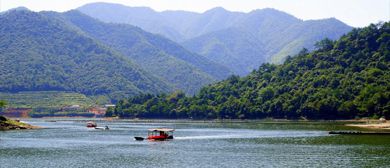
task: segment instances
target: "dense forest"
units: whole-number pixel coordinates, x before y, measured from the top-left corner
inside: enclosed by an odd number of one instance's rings
[[[365,117],[382,116],[390,117],[390,23],[372,24],[365,28],[354,29],[336,41],[325,39],[315,44],[316,50],[309,53],[307,49],[303,49],[295,57],[287,56],[282,65],[263,64],[257,69],[253,70],[248,76],[242,78],[234,75],[223,81],[210,86],[203,87],[197,95],[192,97],[187,97],[184,93],[179,91],[172,94],[141,94],[118,102],[112,114],[122,117],[159,118],[228,119],[255,119],[268,117],[294,119],[298,118],[317,119],[349,119]]]
[[[39,13],[27,11],[12,11],[0,16],[0,92],[7,92],[36,91],[70,91],[84,94],[89,96],[94,95],[106,95],[113,100],[120,99],[124,95],[151,92],[149,93],[169,92],[174,91],[173,87],[139,66],[135,62],[121,54],[89,37],[81,32],[73,29],[67,25],[56,21]]]

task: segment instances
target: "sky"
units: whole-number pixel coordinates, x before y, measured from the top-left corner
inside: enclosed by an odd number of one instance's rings
[[[247,12],[257,9],[272,8],[289,13],[302,20],[308,20],[329,18],[333,17],[353,27],[363,27],[367,26],[371,23],[377,23],[380,21],[390,21],[390,0],[271,0],[188,0],[99,0],[16,0],[0,0],[0,11],[5,11],[16,7],[23,6],[35,11],[48,10],[62,12],[77,8],[88,3],[101,2],[116,3],[134,7],[145,6],[150,7],[156,11],[175,10],[181,10],[197,12],[201,13],[215,7],[222,7],[230,11]]]

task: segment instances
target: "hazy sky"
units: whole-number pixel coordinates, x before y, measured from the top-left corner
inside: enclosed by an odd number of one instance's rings
[[[390,0],[271,0],[188,0],[103,0],[99,1],[95,0],[0,0],[0,11],[4,11],[16,7],[23,6],[35,11],[49,10],[62,12],[76,8],[88,3],[97,2],[119,3],[128,6],[147,6],[157,11],[172,10],[182,10],[198,12],[203,12],[214,7],[220,6],[228,10],[232,11],[249,12],[255,9],[274,8],[291,14],[303,20],[320,19],[334,17],[351,26],[358,27],[363,27],[379,21],[390,21]]]

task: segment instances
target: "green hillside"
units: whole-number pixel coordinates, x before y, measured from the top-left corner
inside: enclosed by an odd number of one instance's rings
[[[268,48],[272,48],[272,52],[267,53],[267,58],[270,62],[275,63],[282,63],[287,55],[296,55],[304,46],[310,51],[315,50],[313,43],[319,41],[323,39],[328,38],[332,40],[336,40],[340,38],[344,34],[353,29],[342,22],[334,18],[329,19],[317,20],[312,20],[306,21],[290,26],[282,33],[272,36],[275,38],[266,43]]]
[[[14,93],[6,92],[0,92],[0,100],[5,100],[7,103],[7,107],[18,108],[25,108],[46,107],[63,107],[73,105],[81,105],[86,107],[91,105],[98,104],[94,102],[94,101],[82,94],[62,91],[27,91],[23,92]]]
[[[229,28],[215,32],[207,34],[182,43],[182,45],[193,51],[202,55],[212,60],[220,63],[230,68],[234,72],[239,75],[244,76],[254,69],[258,67],[260,63],[266,62],[266,59],[264,57],[267,53],[265,49],[264,49],[266,45],[257,39],[256,37],[249,33],[236,28]]]
[[[172,41],[161,36],[155,35],[144,31],[139,28],[123,24],[110,24],[99,21],[77,11],[70,11],[65,13],[43,12],[47,16],[56,19],[76,27],[98,41],[112,48],[135,61],[139,65],[156,75],[162,78],[177,89],[193,95],[203,86],[216,82],[216,79],[221,80],[231,74],[230,70],[203,57],[187,50]]]
[[[283,64],[279,65],[269,64],[263,64],[246,77],[231,76],[226,80],[213,85],[202,88],[195,97],[186,97],[180,91],[170,95],[164,94],[155,95],[151,94],[143,94],[118,102],[115,110],[116,114],[122,117],[169,118],[231,118],[252,119],[268,117],[294,119],[302,118],[315,119],[351,119],[364,117],[383,116],[390,117],[390,22],[376,25],[372,24],[368,27],[361,29],[354,29],[336,41],[325,39],[315,44],[317,50],[309,53],[307,49],[303,49],[293,58],[287,57]]]
[[[0,51],[0,92],[7,92],[34,91],[68,91],[80,93],[87,95],[107,95],[114,100],[121,98],[125,95],[132,95],[146,92],[155,93],[173,91],[172,87],[138,66],[132,60],[101,44],[84,34],[39,13],[27,11],[15,11],[0,15]]]

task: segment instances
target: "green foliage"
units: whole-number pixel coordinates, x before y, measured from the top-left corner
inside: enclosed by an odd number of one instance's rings
[[[331,40],[327,38],[324,38],[326,39],[319,41],[321,42],[316,42],[314,45],[317,49],[325,51],[331,50],[333,48],[334,42]]]
[[[109,97],[111,96],[108,95],[92,95],[87,98],[90,98],[92,100],[93,104],[101,105],[110,104],[111,104],[111,101]],[[120,97],[122,97],[121,95]]]
[[[87,95],[99,95],[104,94],[110,95],[111,100],[118,97],[109,94],[115,93],[126,92],[126,95],[132,95],[144,92],[160,93],[161,91],[168,92],[172,91],[172,87],[139,67],[131,60],[94,40],[81,32],[70,26],[38,13],[27,11],[15,11],[0,15],[0,45],[1,60],[0,63],[0,91],[16,92],[25,91],[69,91],[81,93]]]
[[[377,116],[390,117],[390,60],[386,58],[390,50],[390,41],[384,40],[390,32],[390,22],[374,25],[361,29],[355,29],[335,42],[328,40],[322,41],[319,49],[309,53],[307,49],[303,49],[295,57],[281,65],[263,64],[246,77],[231,76],[224,81],[211,85],[202,88],[196,96],[178,98],[178,93],[170,95],[164,94],[144,94],[124,100],[118,102],[115,111],[121,117],[166,118],[184,118],[205,119],[212,118],[243,119],[248,118],[252,119],[269,117],[276,118],[309,119],[350,119]]]
[[[28,108],[43,107],[47,108],[56,107],[62,107],[66,106],[75,105],[89,106],[95,104],[91,99],[82,94],[72,92],[58,91],[26,91],[24,92],[19,92],[15,93],[7,92],[0,92],[0,99],[3,99],[7,101],[9,107],[18,108]]]
[[[103,116],[108,117],[112,117],[114,113],[114,109],[112,107],[108,107],[106,113],[105,111],[105,115]]]
[[[0,122],[8,121],[7,120],[7,118],[3,116],[0,116]]]
[[[7,102],[4,100],[0,100],[0,108],[5,107],[3,106],[7,105]]]

